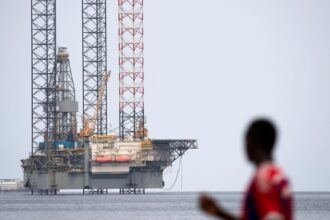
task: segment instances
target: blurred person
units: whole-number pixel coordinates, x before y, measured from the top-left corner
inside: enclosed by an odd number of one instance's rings
[[[292,196],[289,183],[282,170],[275,163],[273,157],[273,152],[276,140],[276,131],[275,127],[271,121],[266,119],[257,119],[250,124],[245,135],[245,149],[247,158],[255,167],[255,173],[245,194],[241,216],[236,216],[228,212],[216,203],[214,199],[203,193],[200,198],[200,208],[209,215],[222,219],[231,220],[241,219],[242,220],[293,220],[293,213]]]

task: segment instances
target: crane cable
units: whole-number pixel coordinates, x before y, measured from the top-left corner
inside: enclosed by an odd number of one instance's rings
[[[182,157],[180,157],[179,165],[178,167],[176,176],[174,181],[170,187],[168,188],[164,188],[164,190],[168,190],[168,191],[173,189],[176,184],[176,182],[177,182],[180,171],[180,167],[181,169],[181,175],[182,173]],[[181,180],[181,189],[182,187],[182,179]],[[181,177],[182,178],[182,174]]]

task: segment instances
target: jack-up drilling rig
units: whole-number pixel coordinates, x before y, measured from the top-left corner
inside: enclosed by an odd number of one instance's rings
[[[76,115],[78,111],[78,103],[75,99],[75,89],[70,66],[69,55],[66,48],[60,47],[57,54],[56,35],[56,0],[31,0],[32,93],[32,132],[31,155],[26,159],[21,160],[24,173],[24,184],[33,192],[49,194],[56,194],[59,189],[83,189],[93,193],[105,193],[109,189],[120,189],[120,193],[144,193],[146,188],[164,188],[163,171],[188,150],[197,148],[197,141],[193,139],[150,139],[145,125],[144,104],[144,83],[143,0],[118,0],[119,70],[119,135],[108,134],[107,84],[111,74],[107,69],[107,37],[106,0],[82,0],[82,53],[83,67],[82,71],[83,83],[83,127],[78,134]]]

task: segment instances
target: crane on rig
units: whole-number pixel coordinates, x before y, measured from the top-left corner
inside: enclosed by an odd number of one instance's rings
[[[92,136],[93,136],[95,129],[99,113],[100,107],[103,101],[104,96],[109,78],[110,78],[111,72],[109,71],[105,71],[103,78],[103,82],[100,90],[98,94],[98,97],[95,110],[94,115],[91,120],[87,119],[86,115],[83,115],[83,127],[80,132],[79,135],[79,137],[84,138],[88,138]]]

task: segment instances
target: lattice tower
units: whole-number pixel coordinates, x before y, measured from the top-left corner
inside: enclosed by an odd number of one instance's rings
[[[144,49],[143,36],[144,32],[143,25],[143,0],[118,0],[119,11],[118,14],[119,28],[118,32],[119,36],[119,102],[119,135],[122,140],[129,138],[139,139],[143,139],[144,135],[144,60],[143,53]]]
[[[56,78],[51,76],[55,75],[56,49],[56,0],[31,0],[31,65],[32,69],[31,71],[32,75],[31,79],[32,89],[31,93],[32,107],[32,136],[31,151],[32,155],[38,148],[39,143],[45,141],[49,147],[49,144],[54,138],[53,134],[55,133],[55,100],[54,83],[52,80]]]
[[[104,74],[107,70],[107,58],[106,15],[106,0],[82,0],[82,38],[83,68],[83,114],[88,120],[92,120],[96,110],[96,106],[101,87]],[[95,134],[107,134],[107,89],[106,89],[102,103],[99,112],[96,124]]]

